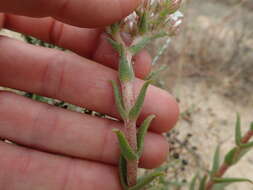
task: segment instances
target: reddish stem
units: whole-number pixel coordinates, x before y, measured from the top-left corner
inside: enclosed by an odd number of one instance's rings
[[[215,177],[219,178],[223,176],[230,167],[230,166],[225,163],[223,163],[223,164],[220,168],[216,173],[214,176]],[[244,144],[248,143],[249,141],[253,136],[253,131],[251,130],[249,130],[242,139],[241,142]],[[215,184],[213,180],[211,178],[207,184],[205,189],[207,190],[211,190],[214,184]]]
[[[133,80],[128,82],[124,82],[121,84],[122,88],[122,93],[124,105],[128,113],[131,108],[132,108],[135,102],[134,87],[134,78]],[[127,139],[129,143],[133,150],[137,151],[137,147],[136,128],[136,121],[126,120],[124,122],[124,131]],[[137,182],[137,176],[138,164],[138,160],[133,160],[135,161],[127,161],[127,181],[129,186],[132,186],[136,184]]]

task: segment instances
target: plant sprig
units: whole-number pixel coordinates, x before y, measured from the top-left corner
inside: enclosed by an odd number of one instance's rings
[[[161,0],[157,1],[147,0],[142,2],[142,3],[132,14],[107,28],[106,32],[110,35],[108,41],[118,53],[119,57],[119,71],[118,69],[120,86],[119,87],[116,81],[111,81],[115,98],[116,107],[124,123],[124,129],[115,129],[113,130],[117,136],[121,153],[119,165],[120,180],[124,190],[138,190],[142,189],[153,180],[164,174],[160,172],[155,172],[148,175],[137,180],[137,175],[138,163],[143,151],[145,136],[150,125],[155,116],[153,115],[148,116],[143,122],[139,129],[136,128],[136,122],[141,112],[144,102],[148,87],[155,75],[155,73],[150,74],[147,81],[143,85],[138,96],[135,95],[134,88],[135,77],[133,67],[134,61],[133,56],[140,52],[143,49],[151,42],[158,38],[169,37],[174,35],[182,21],[182,14],[177,11],[181,5],[181,0]],[[131,37],[131,43],[127,44],[121,34],[126,33]]]

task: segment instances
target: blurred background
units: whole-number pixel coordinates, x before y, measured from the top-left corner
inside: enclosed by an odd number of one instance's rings
[[[253,120],[253,1],[227,0],[186,0],[181,10],[185,16],[183,25],[177,37],[173,38],[167,49],[155,67],[159,67],[162,64],[166,64],[169,68],[161,74],[158,85],[166,89],[176,97],[179,103],[181,111],[180,119],[173,131],[167,135],[171,145],[171,151],[169,160],[178,160],[174,167],[170,166],[168,171],[170,179],[179,183],[170,184],[170,189],[177,190],[186,189],[183,183],[188,181],[198,172],[202,172],[210,169],[214,153],[217,145],[221,145],[221,154],[222,156],[234,146],[234,128],[236,120],[236,113],[241,114],[242,127],[246,132],[250,124]],[[253,179],[253,152],[251,151],[244,159],[226,173],[226,177],[241,177]],[[231,185],[225,189],[232,190],[253,190],[252,184],[242,183]],[[157,42],[150,49],[153,54],[164,43],[162,40]]]
[[[181,112],[179,121],[174,129],[166,135],[167,138],[171,145],[171,150],[168,158],[168,162],[161,167],[166,170],[168,175],[156,182],[155,187],[150,187],[149,190],[181,190],[188,189],[187,185],[196,173],[202,174],[206,172],[210,169],[214,152],[218,144],[221,146],[221,155],[223,155],[234,146],[234,129],[237,112],[241,115],[243,132],[247,131],[248,127],[253,120],[253,1],[229,0],[185,0],[181,10],[184,14],[184,23],[178,35],[172,40],[164,54],[159,58],[158,63],[153,67],[159,67],[164,64],[168,66],[167,70],[161,73],[157,82],[157,85],[167,90],[175,96],[179,103]],[[228,177],[240,177],[253,179],[253,152],[251,151],[241,162],[229,170],[226,175]],[[30,93],[22,92],[24,95],[36,100],[54,104],[61,107],[95,115],[101,117],[106,117],[102,114],[76,107],[67,103],[35,95]],[[30,37],[4,30],[0,33],[25,40],[30,43],[36,44],[48,47],[55,47]],[[241,183],[229,186],[225,189],[232,190],[253,190],[253,185],[245,183]],[[150,46],[149,50],[151,54],[155,55],[158,49],[165,43],[164,40],[159,40]]]

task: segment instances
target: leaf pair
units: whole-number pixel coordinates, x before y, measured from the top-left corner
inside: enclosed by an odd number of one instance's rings
[[[131,147],[125,135],[121,130],[117,129],[113,129],[113,131],[117,136],[121,152],[121,153],[125,160],[138,160],[141,156],[143,151],[144,145],[144,140],[150,124],[155,117],[154,115],[151,115],[145,119],[141,125],[138,131],[137,136],[137,152],[134,151]]]
[[[112,85],[115,98],[115,101],[117,109],[122,119],[126,119],[135,120],[139,117],[144,101],[145,97],[148,87],[151,82],[151,80],[145,82],[138,96],[134,106],[132,108],[128,114],[127,111],[126,111],[123,103],[121,94],[118,86],[116,82],[114,81],[110,81]]]

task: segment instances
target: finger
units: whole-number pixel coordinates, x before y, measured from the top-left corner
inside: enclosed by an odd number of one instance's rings
[[[45,17],[50,16],[69,24],[78,26],[83,27],[99,27],[108,25],[113,23],[128,15],[130,13],[136,8],[140,0],[85,0],[87,1],[77,0],[73,1],[69,0],[56,0],[54,1],[36,0],[37,1],[31,0],[22,1],[16,0],[1,1],[0,12],[17,14],[20,15],[35,17]]]
[[[94,29],[80,28],[68,25],[50,18],[35,19],[35,18],[21,16],[11,15],[6,14],[4,21],[0,19],[0,26],[3,25],[3,27],[25,34],[33,36],[45,41],[73,51],[78,54],[87,58],[92,58],[96,61],[102,64],[112,68],[117,69],[118,65],[118,57],[115,51],[107,41],[107,36],[103,34],[103,30],[99,29]],[[143,51],[136,56],[134,68],[136,75],[140,78],[145,78],[150,71],[151,67],[151,58],[147,52]]]
[[[3,142],[0,142],[0,148],[1,152],[4,156],[0,156],[0,189],[5,190],[32,190],[36,189],[51,190],[61,190],[65,189],[78,190],[82,189],[93,190],[101,189],[106,190],[121,190],[119,182],[116,168],[99,163],[65,157],[32,150],[11,144],[7,144]]]
[[[5,86],[31,92],[50,97],[63,100],[70,103],[113,116],[118,117],[114,104],[113,92],[109,80],[117,80],[117,72],[111,69],[73,54],[63,52],[52,49],[40,48],[7,38],[0,38],[0,86]],[[151,114],[156,114],[157,116],[150,129],[157,132],[163,132],[172,128],[177,121],[178,113],[178,107],[176,101],[165,91],[155,87],[151,86],[148,91],[144,104],[143,110],[140,117],[139,123],[146,117]],[[144,82],[136,78],[136,94],[139,90]]]
[[[31,100],[11,93],[1,92],[0,95],[0,137],[7,139],[20,144],[34,148],[41,149],[45,151],[57,153],[90,160],[102,162],[109,164],[117,164],[119,157],[119,151],[116,136],[112,131],[113,128],[121,128],[123,127],[122,123],[118,122],[69,111],[42,103],[35,102]],[[141,166],[147,168],[153,168],[158,166],[164,162],[167,156],[168,150],[168,145],[166,140],[160,135],[153,133],[149,133],[146,138],[143,158],[141,162]]]

